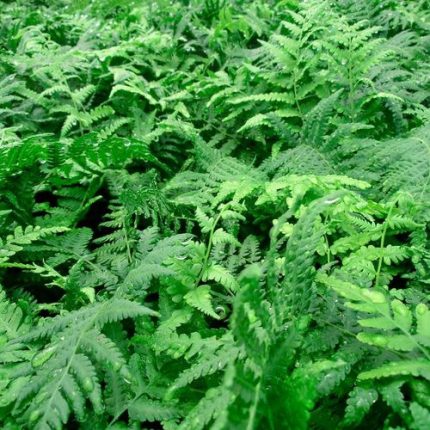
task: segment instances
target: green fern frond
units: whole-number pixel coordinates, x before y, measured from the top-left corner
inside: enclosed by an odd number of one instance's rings
[[[174,405],[170,405],[163,402],[147,398],[146,396],[142,396],[131,404],[129,408],[129,413],[132,419],[151,422],[172,420],[173,419],[177,419],[181,414],[178,408]]]
[[[340,97],[342,90],[338,90],[337,92],[322,100],[308,113],[304,119],[304,123],[301,137],[303,145],[304,144],[315,147],[320,147],[324,142],[323,140],[329,127],[329,117]]]
[[[65,232],[69,230],[67,227],[53,227],[43,228],[39,226],[28,226],[24,229],[21,227],[16,227],[14,231],[13,235],[9,235],[3,240],[0,239],[0,262],[2,263],[8,261],[13,256],[24,249],[26,244],[28,245],[49,235]]]

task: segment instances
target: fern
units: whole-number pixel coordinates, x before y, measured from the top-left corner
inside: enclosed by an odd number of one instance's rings
[[[34,241],[36,241],[50,234],[60,233],[68,230],[67,228],[61,227],[42,228],[38,226],[34,227],[30,226],[27,226],[24,231],[21,227],[16,227],[13,235],[8,235],[4,241],[0,242],[1,249],[0,262],[7,262],[10,258],[23,249],[23,245],[27,245]]]
[[[85,398],[90,399],[96,412],[100,413],[102,409],[101,393],[94,362],[109,366],[116,371],[127,372],[124,359],[113,342],[99,331],[106,323],[152,313],[149,309],[133,303],[115,300],[98,304],[86,309],[85,313],[79,310],[62,317],[57,317],[51,322],[47,321],[27,334],[13,339],[13,342],[28,342],[49,336],[50,342],[47,348],[36,353],[31,360],[32,366],[28,371],[32,377],[31,382],[21,393],[15,406],[15,412],[22,411],[24,419],[37,428],[60,428],[67,420],[72,410],[78,417],[83,418]],[[52,380],[52,374],[57,376]],[[123,309],[124,304],[128,309]]]
[[[356,428],[425,430],[430,419],[429,220],[429,4],[428,0],[281,0],[204,0],[140,1],[98,0],[60,1],[17,0],[1,2],[0,26],[0,427],[6,429],[84,429],[159,428],[166,430],[352,429]]]
[[[332,279],[327,279],[326,282],[340,294],[348,299],[353,301],[347,302],[347,306],[359,311],[369,313],[376,316],[370,318],[360,319],[359,324],[364,327],[379,329],[386,333],[361,333],[357,336],[359,340],[376,346],[380,345],[388,349],[403,351],[412,351],[416,349],[428,359],[428,354],[425,348],[428,344],[425,321],[428,316],[428,307],[424,304],[418,305],[415,312],[416,322],[416,334],[412,330],[412,312],[405,304],[396,299],[389,301],[383,292],[376,290],[369,291],[361,289],[351,284]]]

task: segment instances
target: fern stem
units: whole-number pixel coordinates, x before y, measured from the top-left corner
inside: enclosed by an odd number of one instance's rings
[[[217,225],[220,220],[224,210],[226,206],[224,206],[216,217],[209,233],[207,248],[206,252],[199,275],[196,281],[195,286],[196,287],[199,285],[202,279],[207,267],[212,247],[213,236]]]
[[[125,221],[125,217],[123,223],[124,237],[125,235],[126,248],[127,256],[129,264],[131,264],[133,260],[132,258],[131,249],[130,247],[128,235],[127,228]]]
[[[293,88],[295,101],[296,105],[297,108],[300,116],[302,119],[303,115],[302,112],[298,98],[297,89],[297,85],[295,77],[294,79]]]
[[[261,385],[261,380],[260,380],[256,387],[253,403],[250,409],[249,417],[247,425],[246,430],[253,430],[255,426],[255,420],[260,397]]]
[[[419,202],[421,203],[423,202],[424,194],[429,184],[430,180],[430,170],[429,168],[429,173],[422,188],[420,193]],[[428,143],[421,139],[417,139],[426,147],[428,153],[430,154],[430,146]]]
[[[380,243],[380,257],[379,255],[377,270],[375,278],[375,282],[374,286],[376,289],[379,285],[380,275],[382,269],[383,257],[383,249],[385,245],[385,241],[386,235],[388,228],[388,222],[392,213],[395,204],[397,200],[394,200],[388,212],[387,217],[385,221],[383,230]]]
[[[332,260],[331,259],[331,255],[330,246],[327,234],[325,232],[324,235],[324,239],[327,249],[327,264],[330,264]],[[326,225],[327,221],[327,217],[325,216],[324,216],[324,222]]]
[[[349,92],[348,96],[349,112],[350,120],[353,121],[355,116],[354,111],[353,105],[354,87],[351,60],[352,53],[351,46],[352,43],[350,39],[349,43],[350,41],[348,48],[348,74]]]

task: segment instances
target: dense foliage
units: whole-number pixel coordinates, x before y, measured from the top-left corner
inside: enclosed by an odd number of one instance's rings
[[[430,4],[428,0],[22,0],[1,2],[0,17],[0,418],[1,429],[63,429],[268,430],[401,429],[428,430],[430,426],[430,118]]]

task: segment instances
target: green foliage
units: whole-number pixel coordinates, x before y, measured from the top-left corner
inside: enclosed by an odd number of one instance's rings
[[[122,1],[118,0],[4,0],[0,12],[0,427],[9,430],[103,429],[228,430],[428,429],[430,425],[430,245],[427,225],[430,220],[430,80],[429,54],[430,6],[428,0],[231,0]]]

